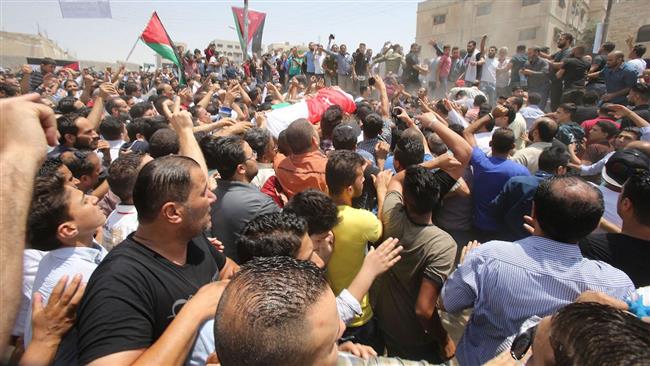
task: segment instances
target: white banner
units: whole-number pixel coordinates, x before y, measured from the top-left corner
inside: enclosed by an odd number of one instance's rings
[[[59,0],[60,7],[63,18],[112,18],[111,10],[109,0],[97,0],[93,1],[83,0]]]
[[[592,50],[594,54],[597,54],[600,48],[602,40],[603,32],[603,23],[599,22],[596,26],[595,35],[594,39],[593,50]]]

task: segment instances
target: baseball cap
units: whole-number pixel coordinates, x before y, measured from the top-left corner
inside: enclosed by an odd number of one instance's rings
[[[616,187],[621,188],[625,182],[637,169],[646,170],[650,170],[650,158],[640,151],[636,149],[625,149],[614,153],[608,160],[601,174],[604,181]]]

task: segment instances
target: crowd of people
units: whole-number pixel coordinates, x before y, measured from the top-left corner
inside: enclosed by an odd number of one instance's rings
[[[488,46],[488,36],[467,42],[466,49],[431,41],[426,45],[413,44],[406,55],[401,46],[388,41],[376,55],[362,43],[352,54],[330,34],[328,45],[310,43],[307,49],[256,55],[239,64],[217,53],[212,42],[204,51],[177,49],[184,67],[128,71],[124,66],[101,71],[60,69],[47,57],[40,65],[0,74],[0,122],[3,297],[2,350],[12,353],[10,362],[23,365],[130,364],[185,365],[466,365],[642,365],[650,359],[650,165],[650,80],[642,46],[628,42],[626,52],[607,42],[592,56],[566,32],[553,48],[518,46],[511,58],[506,47]],[[421,47],[431,47],[434,57],[420,62]]]

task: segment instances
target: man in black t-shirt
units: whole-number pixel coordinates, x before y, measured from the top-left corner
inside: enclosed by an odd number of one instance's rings
[[[588,236],[579,243],[583,255],[588,258],[603,261],[625,272],[633,282],[636,287],[650,286],[650,273],[647,268],[650,258],[650,170],[638,171],[630,177],[624,185],[618,203],[617,210],[622,219],[622,233],[594,234]]]
[[[556,73],[562,65],[563,60],[570,56],[570,47],[573,41],[573,35],[569,33],[562,33],[557,42],[558,51],[551,55],[542,55],[550,61],[549,79],[551,80],[550,96],[551,102],[551,110],[556,110],[560,103],[563,91],[563,84],[561,80],[556,77]]]
[[[407,91],[411,92],[417,90],[420,86],[419,77],[419,73],[427,70],[421,66],[419,60],[419,55],[421,48],[418,44],[415,43],[411,45],[410,52],[406,56],[405,61],[405,65],[403,71],[402,80],[405,85]]]
[[[563,102],[570,102],[578,104],[582,104],[582,98],[584,94],[587,72],[590,66],[588,62],[584,58],[585,50],[584,46],[575,46],[571,52],[571,56],[563,60],[562,65],[556,74],[557,78],[563,82]]]
[[[597,55],[593,57],[590,69],[588,73],[590,74],[598,72],[603,70],[606,65],[607,55],[612,52],[615,48],[615,44],[610,42],[606,42],[601,45]],[[604,77],[600,72],[597,77],[589,80],[587,86],[587,90],[597,92],[599,96],[606,94],[605,81]]]
[[[222,286],[212,282],[229,277],[238,267],[217,250],[202,233],[210,222],[210,206],[216,198],[208,187],[206,174],[195,160],[181,156],[167,156],[149,162],[140,171],[133,192],[133,201],[138,213],[139,228],[108,255],[90,279],[80,306],[77,319],[79,362],[103,365],[131,364],[136,361],[148,364],[179,364],[184,362],[200,324],[214,314]]]

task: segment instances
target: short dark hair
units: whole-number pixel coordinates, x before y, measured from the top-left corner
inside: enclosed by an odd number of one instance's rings
[[[236,172],[238,165],[246,162],[246,155],[243,146],[244,140],[238,136],[227,136],[219,137],[207,136],[200,141],[200,146],[206,160],[206,163],[209,169],[217,169],[222,179],[230,180]]]
[[[320,269],[310,261],[301,261],[283,256],[265,258],[256,258],[241,267],[240,271],[235,274],[226,288],[219,302],[214,323],[215,346],[218,357],[223,366],[234,366],[263,364],[269,366],[298,365],[313,364],[313,349],[309,348],[310,336],[307,313],[322,297],[330,288]],[[246,340],[246,347],[242,347],[242,340]]]
[[[46,57],[41,60],[41,65],[52,65],[56,66],[56,64],[55,60],[49,57]]]
[[[259,215],[254,218],[245,225],[240,232],[238,238],[235,243],[241,263],[245,263],[256,257],[288,256],[294,258],[297,256],[301,246],[303,236],[307,235],[307,222],[303,219],[293,214],[277,212]]]
[[[334,149],[339,150],[355,150],[357,145],[357,133],[352,125],[348,124],[341,123],[335,127],[332,133],[332,142]]]
[[[256,152],[259,159],[266,153],[267,149],[272,137],[270,133],[267,129],[260,128],[258,127],[254,127],[245,132],[244,136],[244,140],[249,144],[252,150]]]
[[[142,167],[137,177],[133,191],[133,198],[134,204],[138,213],[138,219],[140,223],[150,223],[154,221],[163,205],[168,202],[178,202],[182,203],[186,202],[190,194],[192,185],[191,178],[191,169],[200,169],[198,163],[191,158],[177,155],[169,155],[151,161]]]
[[[312,124],[307,119],[297,119],[286,128],[286,135],[288,144],[294,154],[303,154],[310,150],[312,146],[312,139],[315,132]],[[323,126],[321,122],[321,129]]]
[[[170,128],[170,126],[162,116],[159,116],[163,118],[154,118],[150,119],[144,129],[143,133],[145,140],[149,142],[153,134],[160,129]]]
[[[617,133],[619,134],[623,132],[628,132],[636,135],[636,140],[640,140],[642,134],[640,130],[638,128],[634,127],[626,127],[622,129]]]
[[[530,92],[528,95],[528,104],[530,105],[534,105],[538,106],[541,102],[541,95],[538,93],[534,92]]]
[[[62,244],[57,237],[57,232],[59,225],[71,219],[69,212],[68,195],[65,189],[65,182],[63,176],[55,172],[52,174],[45,174],[36,178],[32,195],[31,204],[27,220],[27,241],[33,249],[48,251],[59,248]]]
[[[122,122],[116,118],[109,115],[104,118],[101,122],[99,127],[99,131],[103,138],[107,140],[119,140],[121,136],[123,130],[123,126],[124,126]]]
[[[646,363],[650,355],[650,326],[633,314],[607,305],[593,302],[571,303],[560,309],[551,319],[549,339],[556,365],[638,365]]]
[[[417,214],[422,214],[431,213],[434,208],[438,205],[440,197],[440,186],[433,172],[419,165],[413,165],[406,168],[403,190],[404,190],[404,200],[405,204],[409,210]]]
[[[178,154],[180,148],[180,144],[179,139],[177,133],[173,130],[169,128],[163,128],[156,131],[151,137],[149,143],[149,153],[154,159],[160,157],[174,154]]]
[[[492,133],[491,146],[492,150],[497,153],[505,154],[511,151],[514,147],[515,138],[514,133],[510,128],[499,128]]]
[[[138,91],[138,87],[137,83],[133,82],[127,82],[125,86],[124,87],[124,92],[126,95],[130,95]]]
[[[424,145],[421,137],[418,131],[407,129],[402,134],[396,144],[394,151],[394,160],[398,162],[402,168],[405,168],[412,165],[419,164],[424,160]]]
[[[575,243],[590,233],[597,227],[604,210],[603,198],[600,191],[580,178],[571,176],[558,176],[542,181],[538,187],[534,196],[534,212],[537,220],[546,237],[556,241],[568,243]]]
[[[610,42],[604,42],[601,47],[607,52],[609,53],[613,51],[615,48],[616,47],[614,43]]]
[[[636,83],[631,89],[631,90],[640,95],[643,100],[650,100],[650,86],[644,83]]]
[[[487,103],[487,98],[483,95],[479,94],[474,97],[473,104],[475,106],[480,106],[483,104]]]
[[[129,111],[130,116],[135,119],[144,116],[145,113],[149,110],[154,108],[152,104],[149,102],[139,102],[132,106]]]
[[[79,130],[76,124],[76,120],[82,116],[75,113],[69,113],[60,116],[57,120],[57,129],[60,135],[59,140],[60,145],[65,143],[65,135],[68,134],[72,135],[77,136]]]
[[[642,44],[637,44],[633,47],[633,51],[636,56],[640,58],[641,57],[645,54],[646,50],[646,47]]]
[[[646,170],[638,170],[630,176],[623,186],[623,189],[621,193],[621,198],[629,198],[633,205],[634,216],[638,222],[646,226],[650,226],[650,171]]]
[[[145,130],[148,124],[146,119],[141,117],[136,119],[130,123],[126,125],[127,134],[131,142],[137,141],[137,134],[144,135]]]
[[[331,105],[326,109],[321,118],[321,131],[323,138],[329,138],[331,135],[335,127],[342,122],[343,116],[343,111],[341,107],[337,105]]]
[[[360,155],[355,152],[347,150],[336,150],[329,155],[326,167],[326,181],[330,194],[334,194],[337,195],[341,193],[348,187],[354,184],[355,179],[357,178],[357,169],[365,164],[365,160]]]
[[[560,35],[562,36],[569,41],[569,44],[573,43],[574,37],[571,33],[565,32]]]
[[[57,109],[61,114],[65,114],[78,111],[77,110],[77,109],[74,104],[75,104],[77,100],[76,98],[71,96],[67,96],[60,99],[57,105]]]
[[[519,97],[513,97],[515,96],[508,98],[508,99],[512,98],[511,99],[514,105],[516,105],[517,109],[518,110],[522,108],[523,104],[524,103],[523,98]]]
[[[476,41],[472,40],[468,41],[468,44],[472,44],[472,45],[476,46]]]
[[[516,51],[518,52],[522,52],[526,51],[526,46],[524,45],[517,45],[516,47]]]
[[[599,127],[601,130],[607,134],[608,138],[612,138],[618,134],[619,130],[612,122],[604,120],[599,120],[595,125]]]
[[[376,113],[371,113],[366,116],[363,122],[362,128],[365,137],[370,138],[376,138],[382,131],[384,124],[382,117]]]
[[[61,159],[63,162],[69,169],[74,177],[79,179],[85,175],[91,175],[95,170],[95,165],[90,161],[89,157],[95,153],[90,150],[74,150],[61,154]]]
[[[45,160],[42,164],[37,172],[36,177],[40,177],[53,174],[57,174],[59,169],[64,165],[60,157],[50,157]]]
[[[122,155],[112,162],[108,170],[107,180],[111,191],[119,197],[121,201],[125,201],[130,200],[133,196],[133,190],[144,154],[135,153],[126,154]]]
[[[292,213],[303,218],[307,221],[309,235],[325,233],[333,229],[339,222],[337,206],[331,198],[324,193],[315,189],[308,189],[293,196],[289,202],[284,207],[284,212]]]
[[[547,147],[543,150],[539,157],[538,162],[539,170],[552,174],[556,174],[557,169],[562,166],[567,167],[570,159],[570,156],[567,150],[563,144],[558,144]]]
[[[547,117],[541,117],[536,120],[537,123],[536,128],[540,136],[540,139],[544,142],[552,142],[557,133],[559,127],[557,122]]]
[[[563,103],[559,105],[558,108],[562,108],[565,111],[571,115],[571,119],[573,119],[577,110],[577,106],[573,103]]]
[[[114,98],[109,98],[105,103],[105,108],[106,112],[110,114],[112,113],[112,109],[117,107],[116,104],[117,100],[122,99],[118,97],[112,97]]]

